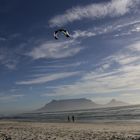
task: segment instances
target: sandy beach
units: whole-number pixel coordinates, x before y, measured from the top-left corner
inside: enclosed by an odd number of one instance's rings
[[[48,123],[28,122],[16,122],[0,121],[0,140],[140,140],[140,123],[138,122],[115,122],[113,123],[109,122],[104,123],[98,122],[90,124],[86,123]]]

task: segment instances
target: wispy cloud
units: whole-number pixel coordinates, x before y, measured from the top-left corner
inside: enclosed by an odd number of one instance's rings
[[[135,42],[135,43],[130,45],[129,48],[131,51],[137,53],[135,52],[139,53],[140,51],[140,41],[139,41]]]
[[[36,78],[24,81],[16,82],[16,84],[21,85],[27,85],[36,84],[40,84],[50,82],[56,80],[70,77],[75,76],[80,74],[80,72],[65,72],[61,73],[49,74],[41,74],[36,76]]]
[[[87,31],[85,31],[77,30],[73,32],[75,33],[71,36],[76,39],[80,37],[80,38],[83,37],[89,37],[96,36],[96,33],[95,32]]]
[[[71,35],[74,39],[85,38],[93,37],[106,34],[113,33],[115,34],[113,35],[117,37],[122,36],[131,35],[131,34],[140,32],[140,20],[129,21],[125,20],[126,21],[122,21],[119,23],[113,22],[110,24],[109,22],[107,25],[103,25],[94,27],[90,27],[89,29],[83,30],[75,30],[73,34]]]
[[[113,93],[117,92],[120,93],[132,90],[140,90],[139,82],[140,82],[140,56],[139,57],[140,51],[138,53],[137,48],[138,47],[139,49],[140,43],[140,42],[135,42],[134,44],[130,45],[123,50],[122,50],[107,57],[102,60],[102,64],[99,66],[94,70],[84,75],[83,76],[79,81],[73,84],[64,86],[61,86],[56,89],[53,90],[51,95],[50,93],[49,96],[65,96],[63,95],[70,96],[78,95],[95,94],[104,94]],[[112,66],[116,64],[116,68]],[[137,50],[137,53],[133,53],[136,52]]]
[[[79,44],[80,42],[73,40],[69,40],[71,41],[64,41],[56,42],[52,41],[48,42],[44,42],[37,47],[35,47],[32,51],[27,54],[27,55],[32,57],[33,59],[48,58],[64,58],[76,55],[77,53],[81,51],[81,49],[83,48],[79,47]]]
[[[7,39],[3,37],[0,37],[0,41],[6,41]]]
[[[35,66],[34,68],[38,70],[49,69],[49,68],[52,69],[59,69],[64,68],[62,69],[66,68],[75,67],[82,65],[80,64],[84,64],[84,62],[75,62],[77,63],[73,63],[69,64],[71,63],[67,64],[62,64],[64,65],[61,64],[57,65],[59,64],[55,65],[43,66]]]
[[[12,101],[17,101],[17,99],[19,99],[25,96],[21,94],[10,94],[12,95],[8,94],[9,95],[5,94],[2,94],[1,92],[0,97],[0,101],[3,102],[12,102],[10,101],[14,102]]]
[[[15,69],[17,65],[18,61],[17,59],[14,59],[12,55],[11,56],[11,52],[10,54],[9,51],[4,49],[0,49],[0,64],[4,65],[6,67],[11,70]]]
[[[78,20],[87,19],[93,20],[95,19],[107,17],[115,17],[125,15],[125,14],[130,12],[131,10],[135,10],[137,5],[139,1],[137,0],[113,0],[110,2],[96,4],[94,3],[86,6],[82,6],[74,7],[65,11],[65,14],[59,15],[56,16],[49,20],[49,25],[52,27],[57,26],[61,26]]]

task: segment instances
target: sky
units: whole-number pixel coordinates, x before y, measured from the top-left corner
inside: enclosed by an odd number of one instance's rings
[[[0,0],[0,114],[7,113],[14,113],[28,111],[37,109],[54,99],[60,100],[61,99],[86,98],[90,99],[98,103],[106,103],[113,98],[133,104],[140,104],[140,22],[140,0],[75,0],[68,1],[64,0],[59,1],[55,0]],[[67,29],[70,34],[70,38],[66,38],[63,34],[59,34],[59,39],[55,40],[53,35],[54,31],[61,28]]]

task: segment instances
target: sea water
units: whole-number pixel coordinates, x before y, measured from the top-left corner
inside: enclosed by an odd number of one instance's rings
[[[134,105],[130,106],[118,107],[100,108],[93,109],[81,110],[70,111],[52,112],[45,112],[31,113],[27,113],[19,115],[12,117],[12,119],[24,120],[31,121],[37,121],[54,122],[66,122],[69,115],[70,119],[73,114],[75,118],[76,123],[77,122],[86,122],[103,121],[140,121],[140,105]]]

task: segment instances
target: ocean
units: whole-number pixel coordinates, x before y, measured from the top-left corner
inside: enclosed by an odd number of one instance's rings
[[[131,106],[115,107],[105,108],[101,108],[82,110],[68,111],[56,112],[52,112],[46,113],[48,112],[32,113],[28,113],[20,114],[13,116],[7,117],[4,119],[12,119],[24,121],[28,121],[51,122],[67,122],[68,115],[70,118],[70,120],[73,114],[75,118],[76,123],[77,122],[87,122],[104,121],[140,121],[140,105],[133,105]]]

